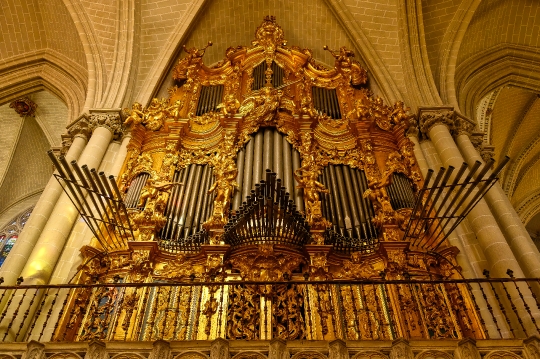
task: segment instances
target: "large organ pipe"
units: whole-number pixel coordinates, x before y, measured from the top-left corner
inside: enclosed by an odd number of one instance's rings
[[[356,174],[362,189],[362,193],[366,193],[364,192],[368,189],[367,180],[365,174],[363,171],[356,171]],[[366,211],[367,209],[367,214],[369,219],[374,218],[374,212],[371,204],[366,201],[365,203],[364,201],[365,207]],[[368,226],[369,232],[372,238],[376,237],[376,233],[372,223],[371,224],[371,220],[368,221]]]
[[[167,222],[162,230],[161,237],[163,239],[168,239],[169,232],[174,220],[174,213],[176,209],[176,205],[178,198],[178,196],[181,191],[181,186],[175,186],[170,193],[164,213],[167,218]],[[173,182],[179,182],[184,183],[180,180],[185,172],[184,167],[180,170],[175,171],[173,178]]]
[[[209,168],[209,185],[204,189],[205,193],[203,201],[204,206],[200,221],[198,230],[202,230],[202,226],[207,219],[211,216],[213,210],[214,196],[210,194],[208,194],[208,191],[210,187],[215,180],[214,176],[213,175],[213,168]]]
[[[177,225],[178,218],[180,215],[180,206],[184,197],[185,190],[189,172],[189,168],[182,168],[178,173],[178,178],[180,178],[180,182],[185,184],[181,186],[177,186],[173,189],[172,196],[169,200],[171,203],[171,208],[168,217],[169,219],[166,225],[162,239],[170,239],[174,237],[174,233],[176,229]]]
[[[187,238],[189,231],[189,227],[192,225],[194,212],[195,210],[195,206],[200,189],[201,178],[202,166],[200,165],[196,165],[194,179],[191,189],[189,193],[189,201],[188,210],[185,216],[185,220],[183,224],[184,233],[184,237]],[[182,234],[180,231],[179,235],[182,236]]]
[[[293,181],[294,185],[294,192],[290,192],[295,194],[294,195],[294,202],[298,211],[303,211],[304,209],[304,203],[302,190],[297,187],[299,185],[295,180]],[[300,167],[300,155],[298,151],[293,151],[292,161],[293,165],[293,172],[297,171]]]
[[[186,222],[186,235],[194,234],[197,230],[198,225],[201,219],[201,214],[203,210],[204,205],[202,205],[206,203],[206,197],[208,193],[209,181],[210,166],[206,165],[203,169],[202,173],[201,184],[199,190],[194,197],[198,198],[196,199],[195,212],[192,219],[191,223],[187,224]]]
[[[369,219],[369,215],[367,211],[366,204],[363,197],[364,189],[360,184],[358,178],[356,174],[360,170],[349,169],[349,167],[345,165],[345,170],[349,173],[352,183],[353,188],[355,189],[353,192],[355,201],[357,205],[359,219],[363,234],[362,238],[367,238],[371,237],[366,224]]]
[[[254,156],[254,144],[255,140],[252,135],[250,139],[247,143],[245,149],[245,159],[243,177],[243,183],[241,189],[241,193],[237,200],[235,200],[235,204],[233,205],[233,209],[238,209],[244,198],[246,198],[250,191],[252,186],[252,180],[254,164],[253,158]]]
[[[189,173],[187,181],[183,187],[185,188],[181,202],[179,202],[179,208],[176,225],[174,227],[173,232],[171,238],[178,238],[183,227],[185,223],[187,208],[188,208],[189,200],[192,190],[195,177],[195,170],[197,166],[196,164],[191,164],[189,167]]]
[[[335,212],[337,217],[337,224],[342,235],[345,235],[345,231],[344,218],[343,212],[339,198],[339,192],[336,175],[334,166],[329,166],[330,191],[335,195],[331,196],[334,203]]]
[[[263,168],[262,166],[263,171],[267,169],[271,169],[273,166],[273,147],[274,143],[273,138],[274,133],[272,128],[267,128],[264,130],[264,134],[263,157]]]
[[[254,151],[253,158],[253,168],[252,183],[258,183],[263,177],[263,152],[264,132],[260,130],[255,135]],[[252,189],[248,188],[248,193]]]
[[[292,145],[288,142],[285,136],[281,137],[282,142],[283,156],[282,154],[283,161],[282,174],[281,178],[283,178],[284,185],[292,198],[294,194],[294,189],[293,185],[294,181],[293,175],[292,156],[292,148],[291,150]]]
[[[352,219],[352,229],[354,234],[357,238],[361,238],[360,223],[360,219],[359,212],[357,206],[358,205],[357,198],[357,188],[353,186],[349,166],[340,166],[343,173],[343,176],[348,195],[346,196],[348,199],[350,207]]]
[[[334,231],[338,231],[338,221],[334,204],[333,200],[331,198],[332,192],[323,195],[325,205],[327,209],[328,217],[325,217],[332,222]],[[323,182],[330,191],[332,190],[329,187],[330,180],[329,169],[327,165],[322,172]]]
[[[273,169],[276,174],[277,178],[283,179],[283,139],[280,133],[276,131],[273,135],[274,135],[273,142]]]
[[[247,146],[239,151],[237,155],[237,167],[238,171],[236,181],[238,185],[238,189],[234,191],[232,203],[232,209],[235,210],[239,207],[241,201],[242,195],[244,175],[245,155]]]
[[[343,213],[343,219],[345,227],[351,238],[352,234],[352,229],[353,223],[352,214],[350,208],[349,200],[350,196],[346,194],[351,193],[346,190],[343,176],[343,172],[340,166],[334,166],[336,174],[337,183],[339,191],[338,195],[340,200]]]
[[[203,114],[204,112],[204,105],[206,100],[207,94],[206,88],[203,86],[202,85],[197,108],[196,115],[199,116]]]

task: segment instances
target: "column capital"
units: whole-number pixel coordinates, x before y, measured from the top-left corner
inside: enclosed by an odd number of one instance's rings
[[[475,133],[476,125],[474,122],[461,114],[455,112],[454,131],[453,133],[455,137],[456,136],[462,135],[466,135],[470,137]]]
[[[89,116],[86,114],[81,114],[77,119],[67,126],[67,134],[73,138],[78,137],[82,137],[86,140],[88,140],[91,134],[92,130],[89,120]]]
[[[425,137],[429,137],[428,134],[430,129],[434,126],[438,124],[444,124],[451,132],[454,128],[455,124],[455,113],[453,107],[443,106],[445,107],[419,107],[417,116],[418,120],[419,128],[421,132]]]
[[[121,114],[121,109],[90,109],[89,121],[92,131],[96,128],[103,127],[109,130],[113,134],[113,138],[117,139],[121,136],[123,132]]]

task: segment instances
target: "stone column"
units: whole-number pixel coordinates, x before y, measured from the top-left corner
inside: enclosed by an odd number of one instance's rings
[[[211,344],[210,355],[210,359],[229,359],[229,343],[227,340],[220,338],[216,338]]]
[[[469,338],[467,338],[462,340],[458,343],[458,347],[454,350],[454,359],[481,359],[481,356],[477,347],[476,346],[476,340]]]
[[[480,247],[486,258],[493,277],[505,278],[507,269],[511,269],[516,277],[523,277],[523,272],[498,225],[483,198],[470,212],[467,218],[476,235]],[[420,128],[423,133],[428,135],[445,167],[452,166],[459,169],[464,160],[448,128],[454,128],[454,113],[452,109],[429,109],[424,111],[420,109]],[[523,324],[529,333],[536,332],[535,326],[524,308],[520,307],[515,309],[519,317],[523,320]],[[506,313],[512,322],[513,329],[520,333],[521,327],[513,313],[514,309],[510,309],[510,303],[506,304]],[[526,293],[524,300],[528,302],[532,315],[536,318],[540,316],[531,296],[522,287],[522,292]],[[519,297],[515,288],[507,286],[508,293],[515,301]],[[507,336],[503,329],[502,335]],[[501,301],[506,302],[505,297]],[[498,294],[501,296],[504,292]]]
[[[288,350],[287,351],[286,341],[282,339],[278,338],[275,338],[270,341],[269,348],[269,352],[268,359],[289,359],[290,356]]]
[[[510,248],[484,200],[481,200],[471,211],[467,217],[477,237],[481,248],[485,255],[489,265],[489,269],[494,277],[507,277],[506,272],[507,268],[513,270],[517,277],[523,276],[521,269]],[[439,110],[429,110],[421,113],[420,118],[420,128],[423,133],[429,136],[444,166],[448,168],[451,165],[458,169],[460,168],[464,160],[450,132],[449,127],[452,128],[454,124],[454,112],[450,109],[441,109]]]
[[[166,341],[162,340],[158,340],[153,343],[153,347],[151,352],[149,356],[149,359],[170,359],[171,357],[171,352],[170,343]]]
[[[63,193],[57,202],[32,252],[21,273],[25,284],[48,284],[54,269],[63,250],[70,232],[79,215],[77,210],[67,195]],[[115,134],[120,131],[120,118],[119,114],[93,113],[90,117],[90,127],[93,131],[90,139],[78,161],[80,166],[85,164],[90,168],[97,168],[104,156],[110,142]],[[24,313],[28,319],[22,324],[22,314],[13,319],[11,329],[7,332],[10,340],[20,340],[26,336],[26,331],[41,299],[42,292],[31,302],[17,294],[13,298],[13,302],[17,304],[20,300],[24,300],[19,307],[19,313]],[[44,324],[38,320],[35,328],[40,328]],[[8,315],[13,315],[13,309],[9,308]],[[3,324],[0,331],[7,330]],[[20,334],[15,338],[16,333]],[[12,328],[20,328],[15,330]]]
[[[425,178],[428,172],[429,166],[420,145],[418,137],[418,128],[411,126],[407,132],[407,136],[411,141],[414,145],[414,149],[413,149],[416,160],[421,172],[423,177]]]
[[[63,192],[62,188],[54,176],[51,176],[29,218],[18,238],[15,244],[5,261],[0,270],[0,277],[4,277],[4,285],[14,285],[17,279],[20,275],[42,231],[50,217],[53,210],[60,196]],[[77,160],[85,148],[89,134],[89,124],[86,118],[82,117],[73,125],[69,127],[69,132],[73,137],[71,145],[65,156],[68,162],[72,160]]]
[[[130,132],[125,131],[123,135],[122,141],[119,148],[115,158],[109,174],[114,176],[116,177],[118,176],[123,165],[127,154],[127,147],[131,139],[131,132]]]
[[[389,357],[391,359],[414,359],[414,355],[410,346],[409,341],[403,338],[398,338],[393,341]]]
[[[349,353],[346,344],[343,340],[339,339],[338,339],[331,341],[329,344],[329,359],[349,359]]]
[[[67,195],[64,193],[59,200],[54,209],[51,215],[51,219],[46,224],[33,251],[21,274],[25,280],[24,284],[47,284],[58,259],[63,249],[70,232],[79,215],[77,210]],[[90,124],[93,128],[93,132],[89,142],[80,157],[78,163],[81,166],[85,164],[90,168],[97,168],[104,156],[109,144],[113,137],[120,129],[120,116],[117,114],[105,114],[92,114],[90,117]]]
[[[499,184],[497,183],[485,194],[485,199],[507,240],[525,275],[533,278],[540,277],[540,254],[537,248],[533,242],[511,203]],[[483,162],[481,155],[476,150],[469,136],[469,131],[461,131],[457,133],[456,142],[467,163],[471,165],[477,160]]]
[[[88,345],[88,349],[84,357],[84,359],[108,359],[109,357],[108,353],[107,352],[105,343],[100,341],[92,340]]]

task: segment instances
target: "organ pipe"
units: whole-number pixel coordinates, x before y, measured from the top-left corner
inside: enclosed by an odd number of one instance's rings
[[[141,173],[135,177],[132,181],[130,186],[125,196],[125,201],[126,208],[137,208],[137,206],[142,189],[146,183],[150,175],[147,173]]]
[[[400,173],[393,173],[392,182],[387,188],[388,195],[390,199],[391,204],[394,210],[397,210],[403,208],[413,208],[415,201],[415,196],[412,187],[411,181],[407,177]]]
[[[376,238],[377,236],[375,229],[371,221],[373,217],[371,203],[361,195],[367,190],[367,185],[363,171],[357,169],[353,169],[345,165],[329,165],[323,169],[320,179],[325,186],[330,189],[330,194],[322,194],[321,199],[322,210],[325,214],[327,219],[331,221],[333,231],[349,238],[354,238],[363,240]]]
[[[221,103],[223,95],[224,85],[217,85],[215,86],[202,86],[197,106],[196,115],[199,116],[204,114],[208,112],[212,112],[217,110],[217,106]]]
[[[323,113],[334,119],[341,119],[341,114],[337,94],[335,89],[330,89],[322,88],[314,86],[312,89],[313,106],[319,113]]]

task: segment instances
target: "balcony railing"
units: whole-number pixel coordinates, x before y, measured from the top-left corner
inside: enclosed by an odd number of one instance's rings
[[[96,340],[119,341],[176,340],[211,340],[217,338],[235,340],[265,340],[273,338],[315,340],[391,340],[401,337],[412,339],[459,339],[469,337],[478,339],[523,338],[539,333],[540,303],[535,293],[540,287],[540,279],[515,279],[410,280],[314,281],[293,276],[292,280],[275,282],[251,282],[234,280],[234,275],[227,281],[160,283],[123,283],[119,277],[115,283],[79,285],[21,285],[0,287],[0,340],[6,342],[37,340],[42,341],[85,341]]]

